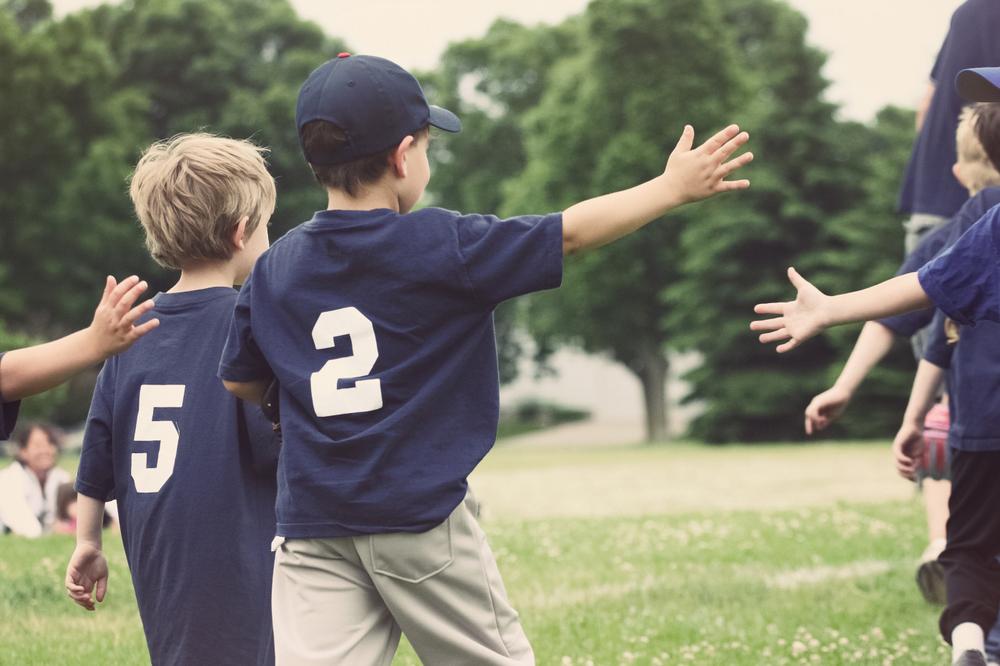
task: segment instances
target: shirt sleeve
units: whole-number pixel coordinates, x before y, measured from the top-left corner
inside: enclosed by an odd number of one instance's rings
[[[562,213],[541,216],[525,216],[503,219],[492,216],[476,215],[459,216],[456,221],[459,254],[471,289],[477,298],[485,302],[495,304],[520,295],[557,287],[561,284],[563,266]]]
[[[280,443],[280,436],[271,421],[266,417],[258,406],[238,399],[238,410],[240,418],[240,432],[241,442],[246,444],[251,464],[255,471],[262,475],[272,476],[276,473]]]
[[[254,338],[251,311],[253,273],[241,287],[238,297],[226,342],[223,350],[218,374],[221,379],[238,382],[246,382],[270,379],[274,375]]]
[[[920,269],[918,276],[921,286],[937,307],[959,324],[972,325],[981,320],[1000,322],[1000,271],[998,267],[999,255],[995,235],[995,229],[1000,218],[1000,214],[992,214],[982,218],[974,225],[947,251]]]
[[[115,365],[115,358],[107,360],[98,377],[85,427],[82,451],[75,486],[77,492],[97,500],[110,501],[116,499],[113,448],[113,421]]]
[[[937,310],[929,329],[929,334],[923,350],[923,359],[938,367],[946,369],[950,368],[954,345],[948,342],[945,325],[946,318],[941,312]]]
[[[877,321],[898,336],[910,337],[931,323],[936,311],[934,307],[905,313],[884,318]],[[913,252],[907,256],[896,273],[897,276],[916,271],[920,269],[939,252],[943,243],[935,242],[940,229],[923,240]]]
[[[10,437],[10,435],[15,428],[20,405],[20,401],[16,401],[6,402],[0,394],[0,440],[4,440]],[[4,354],[0,352],[0,367],[2,367],[2,359]]]

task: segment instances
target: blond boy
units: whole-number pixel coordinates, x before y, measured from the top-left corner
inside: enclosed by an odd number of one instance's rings
[[[275,450],[270,426],[255,407],[246,406],[226,391],[214,374],[237,296],[233,286],[242,282],[257,257],[268,247],[267,224],[275,203],[275,188],[260,149],[248,142],[195,133],[154,144],[144,153],[133,174],[130,193],[152,257],[161,265],[181,271],[174,287],[156,296],[153,312],[160,321],[158,333],[107,362],[98,380],[88,420],[76,487],[79,493],[77,545],[66,572],[66,589],[75,602],[90,610],[105,597],[109,571],[100,545],[103,502],[117,498],[124,543],[152,664],[268,664],[273,661],[269,597],[275,490],[273,471],[266,473],[269,445],[272,469]]]

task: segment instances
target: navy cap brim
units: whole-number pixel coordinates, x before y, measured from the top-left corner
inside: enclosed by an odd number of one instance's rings
[[[459,118],[455,114],[448,110],[434,105],[429,105],[429,124],[444,131],[455,133],[460,132],[462,128],[462,124]]]
[[[955,80],[956,89],[961,97],[971,102],[1000,102],[1000,67],[967,68],[959,72]]]

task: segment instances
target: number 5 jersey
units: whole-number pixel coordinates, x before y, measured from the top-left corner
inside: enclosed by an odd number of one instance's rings
[[[88,418],[76,487],[80,493],[102,500],[117,499],[123,540],[152,664],[273,664],[270,603],[270,582],[273,560],[269,544],[274,535],[275,469],[277,446],[271,425],[256,406],[245,404],[227,392],[215,374],[238,292],[229,288],[210,288],[196,291],[158,294],[151,314],[161,320],[155,335],[142,337],[131,349],[107,361],[99,377]]]
[[[258,261],[241,291],[219,372],[221,378],[239,383],[278,378],[283,445],[278,474],[278,535],[291,538],[327,538],[391,532],[424,532],[444,521],[467,494],[467,476],[494,444],[498,417],[498,368],[492,314],[496,304],[514,296],[559,286],[562,275],[562,214],[505,219],[427,208],[404,215],[390,209],[322,211],[278,240]]]

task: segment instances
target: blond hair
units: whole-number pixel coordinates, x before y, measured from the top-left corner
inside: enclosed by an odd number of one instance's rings
[[[242,217],[249,217],[245,230],[248,236],[273,213],[276,197],[274,181],[267,170],[264,155],[266,150],[248,141],[221,137],[204,133],[180,134],[153,144],[144,152],[131,177],[130,194],[137,215],[146,235],[146,245],[153,259],[163,266],[176,269],[203,261],[230,259],[234,249],[229,238]]]
[[[1000,147],[984,145],[984,141],[995,136],[1000,128],[1000,118],[996,105],[974,104],[964,108],[960,115],[956,136],[957,157],[966,187],[974,194],[988,187],[1000,186],[1000,173],[990,154]]]

